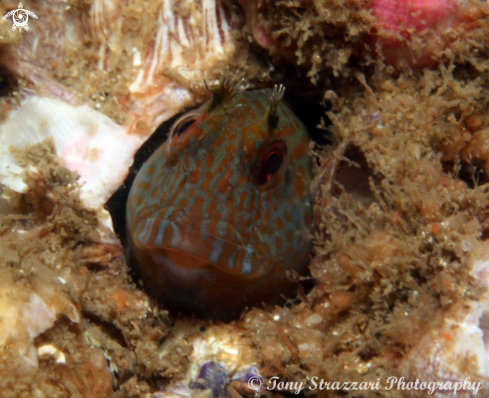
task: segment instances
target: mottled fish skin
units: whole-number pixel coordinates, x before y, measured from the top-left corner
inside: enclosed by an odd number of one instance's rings
[[[285,104],[279,103],[276,110],[278,118],[269,119],[272,90],[267,89],[222,96],[221,102],[215,98],[176,122],[173,136],[151,156],[138,173],[130,192],[127,208],[127,232],[133,261],[147,288],[170,307],[203,317],[228,318],[238,316],[244,307],[275,302],[292,287],[284,274],[288,269],[304,273],[309,261],[311,246],[309,235],[311,224],[310,187],[312,175],[312,160],[309,154],[309,139],[306,129]]]

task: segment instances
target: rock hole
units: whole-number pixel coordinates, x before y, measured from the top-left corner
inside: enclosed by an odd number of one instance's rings
[[[331,196],[338,197],[344,191],[352,195],[355,201],[361,203],[363,207],[367,208],[376,201],[375,196],[370,187],[370,179],[374,177],[373,171],[369,167],[366,159],[361,149],[351,144],[345,151],[343,156],[345,159],[340,162],[336,173],[335,184],[332,185]]]
[[[90,312],[83,311],[83,318],[87,320],[91,323],[97,326],[113,340],[117,341],[121,347],[128,348],[126,341],[120,329],[110,322],[103,319],[99,316]]]
[[[166,140],[170,129],[173,124],[182,114],[178,114],[162,124],[140,148],[135,155],[133,164],[130,168],[128,175],[124,183],[111,197],[107,202],[105,207],[111,215],[113,222],[115,232],[121,241],[122,245],[126,247],[125,217],[127,200],[131,186],[139,170],[145,162]]]

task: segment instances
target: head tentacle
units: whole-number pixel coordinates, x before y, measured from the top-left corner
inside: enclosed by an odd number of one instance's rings
[[[270,101],[270,104],[268,110],[268,124],[270,131],[277,127],[279,120],[277,109],[280,102],[284,94],[285,90],[285,86],[281,85],[275,85],[273,91]]]
[[[249,84],[243,76],[243,71],[239,70],[229,80],[229,67],[226,67],[226,71],[224,72],[223,76],[220,81],[218,86],[210,89],[205,79],[204,80],[205,88],[213,94],[213,100],[212,98],[211,109],[219,105],[224,104],[236,95],[244,91],[249,88]]]

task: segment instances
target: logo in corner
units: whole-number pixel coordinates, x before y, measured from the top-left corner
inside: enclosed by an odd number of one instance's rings
[[[24,29],[27,31],[29,30],[28,21],[29,16],[38,19],[37,15],[30,11],[23,8],[23,6],[20,2],[17,9],[9,12],[2,18],[6,20],[8,17],[12,16],[13,22],[12,30],[15,31],[18,27],[20,30]]]

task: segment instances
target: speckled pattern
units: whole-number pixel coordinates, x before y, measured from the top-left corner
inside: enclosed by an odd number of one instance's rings
[[[133,260],[148,289],[171,306],[203,316],[226,317],[230,314],[236,315],[245,306],[275,301],[291,287],[285,276],[286,269],[304,273],[309,260],[311,245],[309,234],[311,224],[310,187],[312,161],[308,150],[309,139],[305,128],[286,105],[280,103],[277,110],[278,122],[275,127],[268,116],[273,92],[267,89],[230,95],[222,101],[210,101],[176,122],[173,138],[169,140],[154,153],[138,173],[129,196],[127,210],[127,230]],[[185,120],[193,122],[188,128]]]

